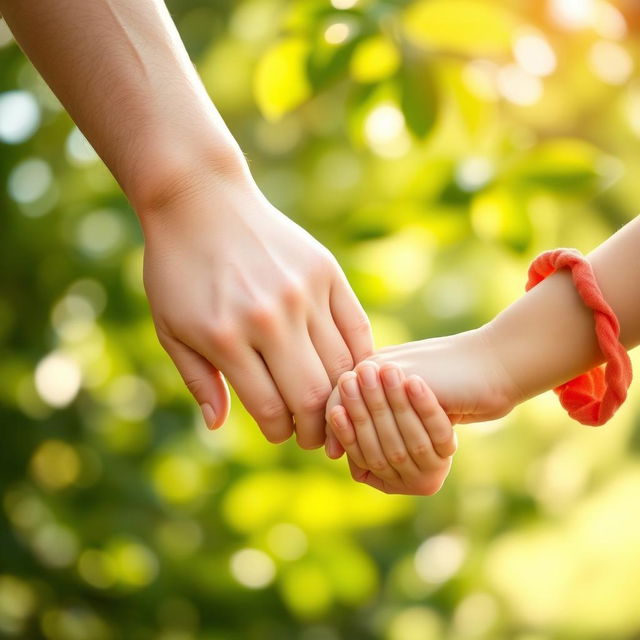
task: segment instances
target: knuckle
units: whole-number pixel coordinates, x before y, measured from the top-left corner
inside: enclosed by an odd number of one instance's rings
[[[388,411],[388,406],[382,400],[378,399],[370,403],[369,409],[371,414],[374,419],[380,419],[386,416]]]
[[[238,339],[238,335],[236,330],[232,324],[227,322],[216,322],[203,331],[203,335],[207,335],[214,347],[220,351],[227,352],[231,350],[237,343]]]
[[[400,400],[390,400],[389,405],[396,418],[403,418],[409,414],[409,408],[405,403]]]
[[[300,413],[314,413],[323,411],[331,391],[331,387],[327,385],[319,385],[307,388],[302,394],[300,402]]]
[[[370,469],[375,472],[380,473],[386,471],[389,467],[387,460],[383,458],[373,458],[369,464]]]
[[[355,430],[361,430],[369,426],[370,422],[370,418],[368,414],[366,416],[364,413],[354,412],[350,415],[350,417]]]
[[[194,398],[198,399],[204,397],[204,393],[206,390],[207,382],[200,378],[185,378],[184,381],[187,388]]]
[[[322,247],[308,262],[308,271],[312,279],[326,280],[339,269],[338,263],[333,255],[326,248]]]
[[[394,450],[388,454],[389,461],[394,465],[400,465],[405,463],[408,458],[408,454],[406,450]]]
[[[359,469],[352,469],[351,472],[352,479],[356,481],[356,482],[365,483],[367,478],[368,472],[367,470]]]
[[[410,450],[412,455],[418,458],[423,458],[427,456],[430,452],[430,448],[428,444],[424,442],[420,442],[422,443],[417,443],[411,446]]]
[[[292,278],[288,278],[282,286],[280,293],[281,298],[285,308],[296,309],[303,305],[305,298],[305,288],[301,282]]]
[[[351,333],[357,336],[369,336],[371,332],[371,327],[368,318],[363,313],[358,319],[349,329],[350,333]]]
[[[266,400],[258,407],[253,416],[260,422],[269,422],[281,419],[287,416],[288,414],[287,408],[280,398],[274,397]]]
[[[352,356],[349,352],[344,352],[335,358],[329,368],[329,374],[332,379],[336,379],[344,373],[353,369],[354,363]]]
[[[257,303],[246,312],[247,321],[253,326],[264,332],[273,332],[278,325],[279,317],[275,305],[264,302],[260,303]]]

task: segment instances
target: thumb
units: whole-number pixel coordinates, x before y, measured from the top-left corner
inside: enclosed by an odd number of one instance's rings
[[[180,341],[172,337],[164,335],[161,339],[161,343],[173,361],[187,387],[199,405],[201,409],[206,426],[212,430],[221,426],[227,419],[230,407],[230,399],[228,387],[222,373],[201,355]]]

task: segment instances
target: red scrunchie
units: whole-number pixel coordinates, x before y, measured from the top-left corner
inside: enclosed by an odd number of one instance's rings
[[[619,322],[614,312],[604,299],[597,283],[590,263],[576,249],[558,249],[542,253],[534,260],[529,269],[526,291],[529,290],[557,270],[563,268],[570,268],[576,288],[586,306],[594,310],[595,328],[599,346],[607,362],[604,367],[597,367],[555,388],[561,403],[571,417],[585,425],[598,426],[607,422],[626,399],[627,391],[632,379],[631,361],[626,351],[619,341]]]

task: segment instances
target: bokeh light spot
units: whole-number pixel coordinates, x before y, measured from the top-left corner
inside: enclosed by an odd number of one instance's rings
[[[273,526],[269,531],[267,535],[267,542],[270,550],[279,558],[290,561],[296,560],[303,556],[306,552],[308,547],[308,543],[306,535],[300,528],[295,525],[287,523],[280,523]]]
[[[404,609],[393,617],[389,626],[386,638],[388,640],[424,640],[434,638],[442,638],[442,624],[441,620],[435,611],[426,607],[415,606]]]
[[[101,258],[114,253],[121,247],[127,235],[121,215],[118,211],[107,209],[101,209],[89,213],[82,217],[76,230],[76,241],[78,248],[91,257]]]
[[[35,386],[40,397],[48,404],[53,407],[60,408],[66,406],[72,402],[79,391],[82,379],[80,368],[75,360],[69,356],[59,352],[54,351],[42,359],[38,364],[35,371]]]
[[[137,542],[125,540],[116,540],[110,544],[107,552],[111,557],[114,569],[119,583],[132,588],[142,588],[154,581],[157,576],[159,569],[158,561],[154,553],[146,546]]]
[[[594,43],[589,52],[589,61],[591,68],[594,72],[603,82],[613,85],[622,85],[628,80],[633,72],[634,66],[633,59],[627,50],[617,43],[602,40]]]
[[[514,56],[519,66],[530,74],[543,77],[551,74],[555,71],[557,63],[556,56],[554,51],[548,42],[541,34],[533,33],[524,33],[517,37],[513,45]]]
[[[69,566],[75,561],[78,551],[78,542],[76,534],[70,528],[54,523],[47,523],[36,531],[31,541],[31,546],[36,554],[44,564],[54,568],[61,568]]]
[[[80,554],[77,565],[78,571],[83,580],[93,587],[99,589],[106,589],[114,585],[116,577],[113,562],[109,555],[97,549],[87,549]]]
[[[54,491],[62,489],[71,485],[76,481],[80,473],[81,467],[80,458],[72,446],[60,440],[46,440],[38,446],[31,459],[30,464],[31,474],[41,487]]]
[[[500,69],[497,75],[497,84],[500,94],[506,99],[514,104],[521,106],[527,106],[532,105],[539,101],[543,93],[543,85],[539,78],[529,73],[517,65],[508,65]]]
[[[461,567],[466,555],[467,547],[466,540],[459,535],[446,533],[433,536],[422,543],[415,554],[415,565],[417,573],[425,582],[437,584],[445,582],[454,576]]]
[[[5,92],[0,94],[0,142],[11,144],[19,144],[29,139],[39,127],[41,117],[39,105],[31,92],[19,90]]]
[[[335,45],[346,42],[351,33],[351,29],[348,23],[342,22],[335,22],[327,27],[324,33],[325,40],[328,44]]]
[[[127,374],[116,377],[108,384],[107,397],[109,405],[117,416],[126,420],[145,420],[152,412],[156,403],[156,394],[149,382],[138,376]]]
[[[171,454],[161,458],[153,465],[152,476],[153,484],[156,491],[162,498],[171,503],[188,503],[200,495],[204,487],[204,479],[201,467],[192,457]]]
[[[44,160],[37,158],[30,158],[17,165],[9,174],[7,185],[8,193],[13,200],[19,203],[32,203],[44,196],[53,183],[53,176],[50,167]]]
[[[230,565],[231,573],[238,582],[244,586],[253,589],[258,589],[266,587],[273,581],[276,571],[274,562],[267,554],[259,550],[250,548],[245,548],[233,554],[230,560]]]

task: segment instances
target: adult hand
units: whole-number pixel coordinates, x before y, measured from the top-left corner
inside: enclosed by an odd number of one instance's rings
[[[166,189],[164,198],[139,213],[145,238],[144,281],[159,340],[174,362],[201,408],[210,429],[223,424],[230,404],[222,373],[270,442],[285,441],[295,429],[298,444],[304,448],[321,447],[325,440],[324,408],[338,376],[372,353],[372,341],[368,319],[332,254],[268,202],[245,171],[231,174],[200,170]]]

